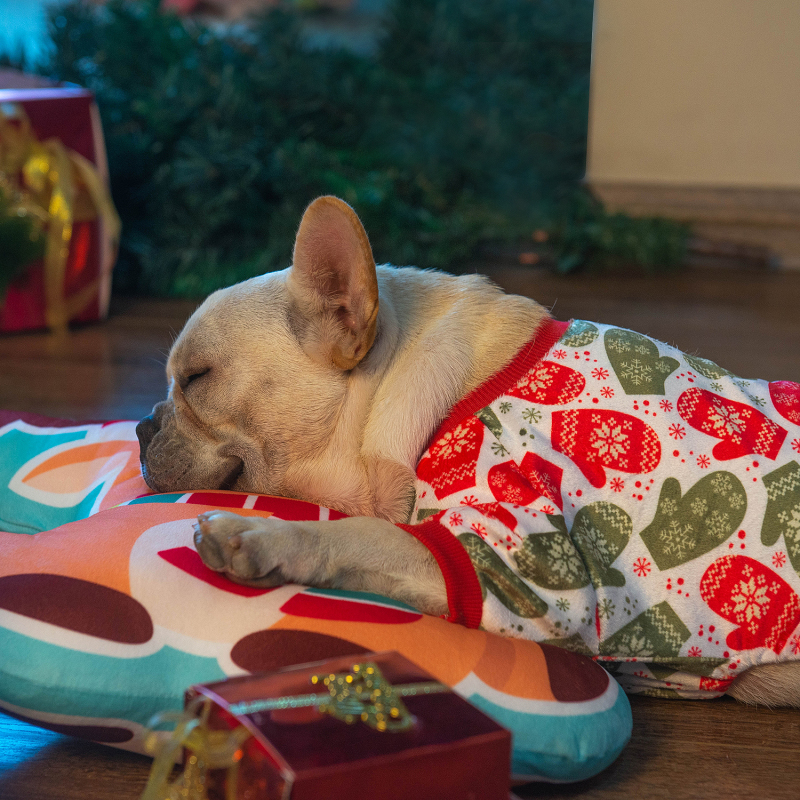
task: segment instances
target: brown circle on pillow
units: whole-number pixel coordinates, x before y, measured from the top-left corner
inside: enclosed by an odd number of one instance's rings
[[[231,652],[231,659],[238,666],[251,672],[272,671],[288,666],[337,657],[362,654],[370,651],[345,639],[329,635],[314,632],[287,630],[263,630],[245,636],[236,643]]]
[[[562,648],[546,644],[540,644],[545,657],[551,689],[557,701],[564,702],[587,701],[601,696],[607,688],[610,680],[609,675],[598,665],[588,657],[574,653]]]
[[[153,625],[148,612],[139,602],[127,595],[114,589],[80,579],[60,575],[32,573],[11,575],[0,578],[0,608],[80,633],[123,644],[141,644],[149,641],[153,633]]]

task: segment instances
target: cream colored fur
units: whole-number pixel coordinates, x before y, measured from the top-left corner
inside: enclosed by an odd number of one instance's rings
[[[375,266],[366,233],[350,206],[327,196],[311,203],[300,223],[292,268],[250,280],[211,295],[189,320],[172,349],[167,366],[169,394],[139,426],[144,477],[155,491],[221,487],[304,499],[341,510],[351,518],[333,522],[287,522],[216,511],[199,516],[195,542],[207,565],[245,584],[269,585],[288,581],[317,586],[372,591],[407,602],[427,613],[443,614],[447,607],[444,581],[433,557],[421,543],[391,523],[408,521],[413,502],[416,465],[432,435],[455,403],[510,361],[549,316],[534,300],[504,294],[484,278]],[[730,693],[746,702],[800,705],[800,664],[751,670],[737,680]]]

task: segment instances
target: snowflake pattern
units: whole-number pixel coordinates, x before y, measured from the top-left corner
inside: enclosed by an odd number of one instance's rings
[[[598,605],[598,615],[600,619],[606,618],[609,619],[614,616],[616,607],[609,598],[603,598]]]
[[[571,542],[559,537],[552,540],[548,548],[548,553],[551,565],[556,572],[562,577],[568,579],[573,579],[580,576],[584,573],[584,569],[583,564]]]
[[[689,657],[696,658],[702,656],[702,648],[695,646],[689,648],[688,653]]]
[[[671,498],[667,498],[660,503],[660,506],[664,514],[670,516],[674,514],[677,510],[678,506],[676,501]]]
[[[695,544],[694,530],[692,524],[686,524],[682,526],[678,521],[673,519],[667,526],[660,531],[659,537],[664,544],[664,552],[681,560],[694,548]]]
[[[715,474],[711,480],[712,489],[716,494],[720,494],[724,497],[728,495],[732,490],[732,485],[730,475],[721,472],[716,474]]]
[[[572,535],[576,542],[584,551],[586,557],[597,564],[603,569],[608,566],[610,553],[605,538],[599,530],[590,522],[584,519],[583,523],[573,527]]]
[[[599,428],[596,428],[592,431],[590,445],[597,450],[599,455],[603,456],[607,455],[613,458],[616,458],[627,453],[630,443],[628,435],[622,432],[621,425],[614,425],[604,421]]]
[[[614,396],[614,389],[608,386],[605,386],[600,389],[600,393],[604,398],[609,399]]]
[[[685,427],[676,423],[671,425],[668,432],[670,436],[678,440],[682,439],[686,436],[686,431]]]
[[[770,599],[767,595],[766,581],[761,575],[762,580],[758,581],[752,577],[747,582],[740,580],[738,588],[731,593],[731,599],[734,603],[733,612],[738,615],[740,620],[750,622],[755,619],[760,619],[766,612]]]
[[[629,352],[631,348],[629,344],[624,339],[616,338],[608,344],[608,347],[618,353],[622,353]]]
[[[791,651],[794,655],[800,655],[800,635],[794,635],[790,640],[789,644]]]
[[[692,513],[697,517],[704,517],[708,509],[708,503],[704,497],[695,497],[690,507],[692,509]]]
[[[500,413],[505,414],[509,412],[512,408],[512,404],[508,401],[504,401],[499,404]]]
[[[735,493],[737,494],[731,494],[727,499],[728,503],[732,509],[737,510],[743,506],[746,502],[744,498],[741,494]]]
[[[741,413],[734,408],[725,404],[715,396],[708,411],[708,423],[713,429],[716,435],[720,438],[728,437],[734,442],[738,443],[741,442],[741,435],[745,428],[745,423],[742,418]]]
[[[533,392],[540,392],[550,388],[554,380],[554,376],[549,367],[543,365],[539,365],[527,376],[520,383],[528,386]]]
[[[437,445],[432,452],[438,457],[447,460],[460,454],[470,439],[467,428],[463,425],[459,424],[455,429],[444,434]]]
[[[707,512],[708,508],[708,504],[706,500],[701,497],[697,497],[692,501],[691,506],[692,513],[696,516],[704,517]]]
[[[730,523],[729,514],[718,510],[714,510],[709,517],[706,518],[705,523],[707,532],[714,538],[720,541],[724,540],[727,536],[730,529]]]
[[[487,532],[486,527],[480,523],[475,522],[470,526],[471,530],[472,530],[482,538],[486,538]]]
[[[696,464],[702,469],[708,468],[710,465],[710,460],[708,456],[701,454],[697,459]]]
[[[500,457],[510,454],[508,450],[501,442],[495,441],[491,445],[492,452],[497,456]]]
[[[559,360],[563,360],[567,356],[567,352],[566,351],[562,349],[558,349],[553,352],[553,357]]]
[[[621,362],[621,375],[628,380],[635,386],[639,386],[649,383],[652,379],[652,368],[642,362],[638,359],[634,359],[630,362]]]
[[[522,410],[522,416],[525,421],[531,424],[534,424],[540,422],[542,418],[542,413],[538,409],[531,407]]]
[[[723,387],[724,388],[722,384],[718,382],[714,382],[712,383],[711,384],[711,388],[719,392],[723,391]]]
[[[449,518],[449,522],[451,526],[461,526],[463,523],[463,519],[462,515],[454,511]]]
[[[800,502],[788,511],[783,511],[779,513],[778,520],[785,525],[787,530],[796,536],[799,531],[800,533]]]
[[[671,401],[665,400],[661,400],[659,404],[662,411],[667,412],[671,412],[673,409],[673,405]]]
[[[786,563],[786,554],[780,551],[773,553],[772,559],[772,563],[775,568],[782,568]]]
[[[568,599],[561,596],[556,602],[557,608],[563,612],[569,611],[570,607],[570,603]]]
[[[800,453],[800,438],[796,439],[794,439],[791,443],[792,448],[797,452]]]
[[[638,626],[621,639],[618,646],[619,647],[620,655],[631,658],[645,658],[653,655],[654,647],[640,627]]]
[[[640,557],[633,562],[633,570],[638,577],[648,577],[652,567],[650,561],[644,557]]]
[[[598,368],[593,369],[591,375],[598,380],[605,381],[609,376],[609,371],[604,368]]]
[[[614,477],[610,483],[610,488],[615,492],[621,492],[624,488],[625,485],[623,480],[618,477]]]

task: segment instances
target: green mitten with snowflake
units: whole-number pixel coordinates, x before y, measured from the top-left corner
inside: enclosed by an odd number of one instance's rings
[[[679,361],[670,357],[660,357],[657,345],[654,341],[642,335],[624,329],[609,329],[604,336],[604,343],[607,356],[624,391],[629,395],[665,395],[665,379],[680,366]]]
[[[730,537],[743,520],[747,504],[745,491],[739,479],[730,472],[720,471],[707,475],[699,481],[682,497],[680,484],[674,477],[664,480],[654,520],[641,532],[641,537],[658,567],[663,570],[685,563],[712,550]]]

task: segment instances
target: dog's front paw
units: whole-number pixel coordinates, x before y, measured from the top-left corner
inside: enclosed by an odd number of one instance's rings
[[[235,581],[258,586],[272,586],[303,580],[292,572],[291,565],[301,544],[303,532],[297,524],[275,518],[245,517],[229,512],[216,510],[200,514],[195,525],[194,541],[198,552],[206,565],[216,571],[224,572]]]

